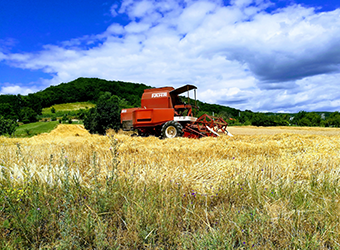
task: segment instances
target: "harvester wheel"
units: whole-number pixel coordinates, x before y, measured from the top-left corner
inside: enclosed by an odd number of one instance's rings
[[[178,137],[183,135],[183,128],[181,124],[175,121],[168,121],[162,126],[161,133],[161,137],[164,138],[171,138]]]

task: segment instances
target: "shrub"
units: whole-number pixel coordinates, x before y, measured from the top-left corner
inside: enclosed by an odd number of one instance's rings
[[[28,107],[24,107],[21,112],[22,122],[26,124],[26,123],[30,123],[35,122],[39,119],[37,119],[37,114],[33,109]]]
[[[12,120],[4,119],[4,117],[0,115],[0,135],[9,134],[7,135],[12,135],[15,131],[17,127],[18,126],[16,122]]]
[[[120,116],[119,97],[112,95],[108,92],[104,93],[99,99],[96,107],[89,110],[88,114],[85,116],[84,123],[85,128],[91,132],[89,133],[105,134],[106,130],[110,128],[118,131],[120,127]]]

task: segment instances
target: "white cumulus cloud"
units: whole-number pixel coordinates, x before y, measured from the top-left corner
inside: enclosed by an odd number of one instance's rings
[[[78,77],[97,77],[113,80],[140,82],[154,86],[171,86],[178,87],[184,84],[194,84],[198,86],[198,98],[207,102],[218,103],[241,109],[248,109],[256,111],[282,111],[297,112],[301,110],[327,110],[332,111],[338,109],[340,88],[338,81],[340,72],[340,9],[328,12],[316,12],[315,9],[294,5],[268,12],[266,7],[275,5],[269,1],[235,0],[228,6],[219,1],[154,1],[150,0],[136,1],[124,0],[121,4],[112,6],[111,13],[117,15],[126,14],[131,21],[124,26],[117,23],[111,24],[104,33],[65,42],[61,45],[46,45],[43,50],[34,53],[0,54],[0,59],[13,66],[18,68],[41,70],[54,76],[50,83],[70,81]]]
[[[35,93],[37,90],[37,88],[30,88],[24,87],[17,85],[8,85],[10,86],[1,87],[0,90],[0,94],[15,94],[13,95],[19,94],[26,95],[30,93]]]

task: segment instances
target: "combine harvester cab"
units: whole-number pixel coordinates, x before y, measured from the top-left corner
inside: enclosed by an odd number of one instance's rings
[[[196,102],[196,91],[197,87],[192,85],[186,85],[176,89],[172,87],[145,89],[141,99],[141,108],[122,109],[121,114],[121,122],[124,131],[132,131],[137,129],[140,136],[147,136],[151,135],[158,136],[162,138],[172,138],[180,136],[192,138],[199,138],[209,136],[215,137],[220,135],[217,133],[225,133],[231,136],[231,135],[227,130],[227,123],[221,118],[213,117],[205,114],[198,118],[194,117],[193,110],[199,111]],[[182,102],[182,101],[179,95],[186,92],[188,93],[188,103]],[[194,91],[195,106],[190,104],[190,90]]]

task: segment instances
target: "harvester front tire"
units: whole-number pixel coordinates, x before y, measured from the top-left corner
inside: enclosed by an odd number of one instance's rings
[[[183,136],[183,128],[181,124],[175,121],[168,121],[162,126],[161,133],[161,137],[164,138],[172,138],[179,137]]]

